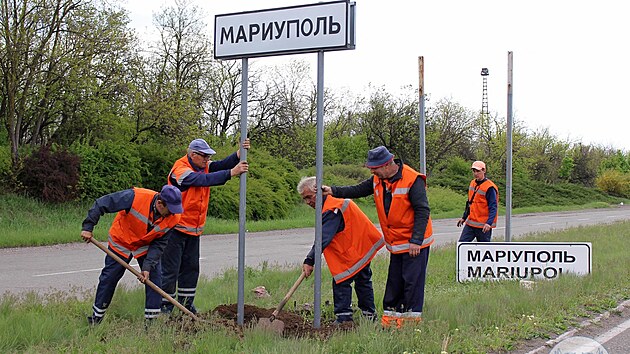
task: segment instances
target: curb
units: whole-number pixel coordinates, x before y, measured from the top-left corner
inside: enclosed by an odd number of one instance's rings
[[[593,324],[599,323],[602,320],[610,317],[610,311],[606,311],[592,319],[586,320],[580,323],[577,327],[566,332],[562,334],[556,338],[548,341],[542,346],[526,353],[527,354],[537,354],[546,353],[550,350],[557,344],[567,338],[572,337],[581,329],[585,328]],[[626,300],[611,311],[622,312],[626,308],[630,307],[630,300]]]

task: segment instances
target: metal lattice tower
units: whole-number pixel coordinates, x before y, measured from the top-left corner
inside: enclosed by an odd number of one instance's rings
[[[483,119],[487,118],[489,114],[488,105],[487,79],[488,75],[489,77],[489,72],[488,68],[482,68],[481,72],[482,80],[483,78],[482,95],[482,104],[481,115]]]

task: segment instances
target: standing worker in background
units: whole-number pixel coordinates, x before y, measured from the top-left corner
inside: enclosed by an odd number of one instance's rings
[[[322,215],[322,249],[329,269],[333,277],[332,286],[336,324],[353,321],[353,314],[351,306],[352,296],[352,285],[354,281],[354,288],[362,315],[371,320],[376,319],[373,287],[372,287],[370,262],[384,244],[383,238],[378,230],[369,219],[351,199],[340,199],[329,196],[325,196],[323,200]],[[315,209],[316,203],[316,177],[303,177],[296,187],[305,203]],[[303,263],[303,271],[307,277],[312,273],[314,263],[315,251],[314,245]]]
[[[468,198],[463,216],[458,220],[457,225],[459,227],[465,224],[458,242],[470,242],[476,239],[479,242],[491,242],[492,228],[495,228],[498,216],[498,202],[499,196],[497,186],[490,180],[486,178],[486,164],[482,161],[475,161],[471,167],[474,179],[470,183],[468,190]]]
[[[109,194],[97,199],[89,211],[87,218],[83,221],[81,236],[84,241],[90,242],[93,236],[93,229],[103,214],[118,212],[109,231],[108,248],[128,263],[135,257],[140,265],[142,277],[138,279],[143,283],[148,279],[160,287],[161,281],[160,257],[168,241],[166,233],[179,222],[182,211],[182,196],[180,191],[172,186],[164,185],[160,193],[151,190],[140,188],[134,188]],[[124,274],[126,268],[108,255],[105,258],[105,265],[100,274],[92,315],[88,317],[88,323],[92,325],[99,324],[111,302],[117,284]],[[150,322],[160,314],[161,295],[156,292],[149,286],[145,286],[145,320]]]
[[[430,244],[433,242],[430,210],[426,193],[426,176],[417,172],[390,153],[383,145],[368,151],[366,166],[374,176],[354,186],[338,187],[322,186],[323,194],[346,198],[358,198],[373,194],[378,215],[386,246],[391,254],[383,305],[382,325],[389,328],[393,323],[399,328],[408,323],[415,323],[421,321],[424,298],[424,292]]]
[[[232,178],[248,171],[248,162],[240,161],[240,150],[220,161],[212,161],[210,157],[216,153],[203,139],[195,139],[189,145],[186,155],[175,162],[168,176],[168,183],[178,188],[182,193],[182,202],[184,210],[180,221],[169,234],[169,241],[162,258],[162,289],[173,298],[177,295],[178,301],[193,313],[197,313],[194,302],[199,274],[199,236],[202,235],[206,219],[210,194],[210,186],[222,185]],[[162,312],[171,313],[174,305],[162,298]],[[249,138],[242,143],[243,149],[250,149]]]

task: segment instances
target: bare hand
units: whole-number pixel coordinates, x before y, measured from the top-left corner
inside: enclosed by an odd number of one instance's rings
[[[146,280],[149,279],[150,273],[149,271],[142,271],[140,275],[139,277],[138,275],[138,279],[141,283],[145,283]]]
[[[231,169],[231,175],[232,177],[237,176],[248,171],[248,162],[246,161],[240,161],[235,167]]]
[[[485,223],[482,229],[482,232],[485,233],[486,233],[491,230],[492,227],[490,226],[492,225],[486,224]]]
[[[322,185],[322,195],[326,196],[327,195],[332,195],[332,188],[330,186]]]
[[[249,138],[246,138],[241,145],[243,148],[244,149],[248,150],[250,147],[250,142]],[[237,156],[240,160],[240,150],[241,149],[237,150]]]
[[[421,246],[413,243],[410,243],[409,255],[412,257],[415,257],[419,255],[420,254]]]
[[[307,264],[303,264],[302,269],[303,273],[304,273],[306,278],[308,278],[311,274],[314,268],[314,267]]]
[[[466,221],[462,218],[460,218],[457,222],[457,227],[461,227],[464,223]]]
[[[93,237],[93,233],[91,231],[87,231],[83,230],[82,232],[81,230],[81,238],[88,244]]]

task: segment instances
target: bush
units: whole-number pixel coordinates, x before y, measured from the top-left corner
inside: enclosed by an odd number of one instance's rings
[[[78,195],[79,169],[79,158],[75,155],[64,149],[52,151],[50,146],[43,146],[24,160],[24,166],[18,173],[17,178],[27,193],[30,196],[45,202],[60,203],[74,200]]]
[[[0,181],[4,181],[11,175],[12,167],[11,157],[10,146],[0,145]]]
[[[175,161],[186,154],[186,145],[179,148],[170,147],[163,144],[153,143],[146,143],[137,147],[138,154],[141,161],[142,167],[140,171],[142,183],[144,187],[157,191],[161,190],[162,186],[167,183],[167,177]]]
[[[299,175],[297,171],[289,161],[272,157],[265,150],[258,149],[248,152],[249,171],[247,177],[247,192],[246,197],[247,201],[246,214],[248,220],[266,220],[283,218],[287,216],[289,212],[300,200],[295,188],[299,180]],[[223,186],[211,187],[211,194],[208,215],[224,219],[238,219],[239,211],[239,178],[235,177]],[[223,157],[227,156],[231,152],[222,153],[224,149],[218,148],[217,155]],[[235,148],[229,151],[235,152]]]
[[[136,147],[128,143],[124,144],[105,141],[101,141],[95,146],[91,146],[83,142],[75,143],[70,147],[80,158],[80,173],[79,188],[82,199],[93,199],[113,192],[130,188],[135,186],[142,187],[142,176],[141,172],[143,167],[136,150]],[[166,181],[166,174],[163,179]]]
[[[620,172],[616,170],[606,170],[598,176],[596,180],[596,184],[597,188],[606,193],[612,195],[620,197],[630,198],[630,174]]]

